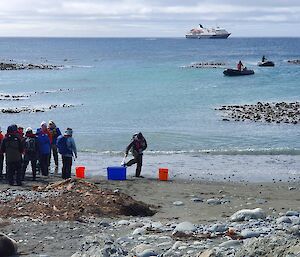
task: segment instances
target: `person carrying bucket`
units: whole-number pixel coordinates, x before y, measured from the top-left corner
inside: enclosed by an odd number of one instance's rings
[[[59,152],[62,156],[62,163],[63,161],[62,170],[62,178],[65,179],[71,178],[71,171],[73,154],[76,159],[77,157],[77,151],[75,142],[72,136],[73,132],[72,128],[67,128],[64,133],[64,135],[60,135],[57,139],[57,145]]]
[[[136,168],[136,172],[135,177],[143,177],[139,174],[141,174],[142,164],[143,155],[143,151],[147,148],[147,142],[142,133],[140,132],[135,134],[134,134],[131,141],[127,147],[125,153],[125,157],[129,156],[128,155],[128,152],[131,151],[134,158],[129,161],[126,163],[124,163],[124,166],[130,166],[136,163],[137,164]]]

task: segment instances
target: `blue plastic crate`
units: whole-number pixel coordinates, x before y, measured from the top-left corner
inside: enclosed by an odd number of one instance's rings
[[[108,180],[126,180],[126,167],[118,166],[114,166],[116,167],[107,167],[107,176]]]

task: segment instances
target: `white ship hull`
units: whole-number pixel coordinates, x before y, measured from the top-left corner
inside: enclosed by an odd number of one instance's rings
[[[193,39],[225,39],[227,38],[232,34],[228,32],[225,29],[217,27],[218,28],[210,28],[212,29],[205,28],[200,24],[199,23],[199,28],[195,28],[190,30],[185,36],[186,38]]]
[[[191,35],[187,34],[186,37],[186,38],[195,39],[227,39],[230,35],[230,33],[226,34],[218,35]]]

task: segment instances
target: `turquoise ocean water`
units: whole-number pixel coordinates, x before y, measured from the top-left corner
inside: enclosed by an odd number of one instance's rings
[[[75,104],[74,108],[61,108],[42,113],[0,114],[0,125],[4,130],[11,122],[35,128],[43,121],[54,120],[60,128],[72,127],[79,150],[113,154],[122,152],[126,146],[134,132],[142,131],[150,144],[148,150],[153,154],[184,154],[209,152],[228,155],[245,154],[261,155],[266,154],[277,154],[300,155],[300,125],[245,122],[223,122],[221,114],[215,108],[228,104],[253,104],[259,101],[263,102],[300,101],[300,66],[286,63],[288,59],[300,59],[300,38],[230,38],[226,40],[188,40],[183,38],[165,39],[147,39],[143,38],[125,39],[114,39],[12,38],[0,38],[1,61],[12,60],[19,63],[46,63],[65,66],[58,70],[42,70],[0,71],[0,93],[22,94],[38,92],[27,99],[19,101],[0,101],[0,107],[35,106],[48,106],[52,104]],[[223,76],[223,69],[190,69],[181,67],[196,62],[216,61],[225,62],[232,67],[241,59],[247,67],[255,70],[254,76],[232,78]],[[263,55],[276,63],[275,68],[260,68],[256,65]]]

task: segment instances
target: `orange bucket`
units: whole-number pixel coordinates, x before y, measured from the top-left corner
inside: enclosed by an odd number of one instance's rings
[[[159,180],[163,181],[167,181],[168,179],[168,168],[159,168]]]
[[[75,169],[76,173],[76,177],[79,178],[85,178],[85,167],[83,166],[77,166]]]

